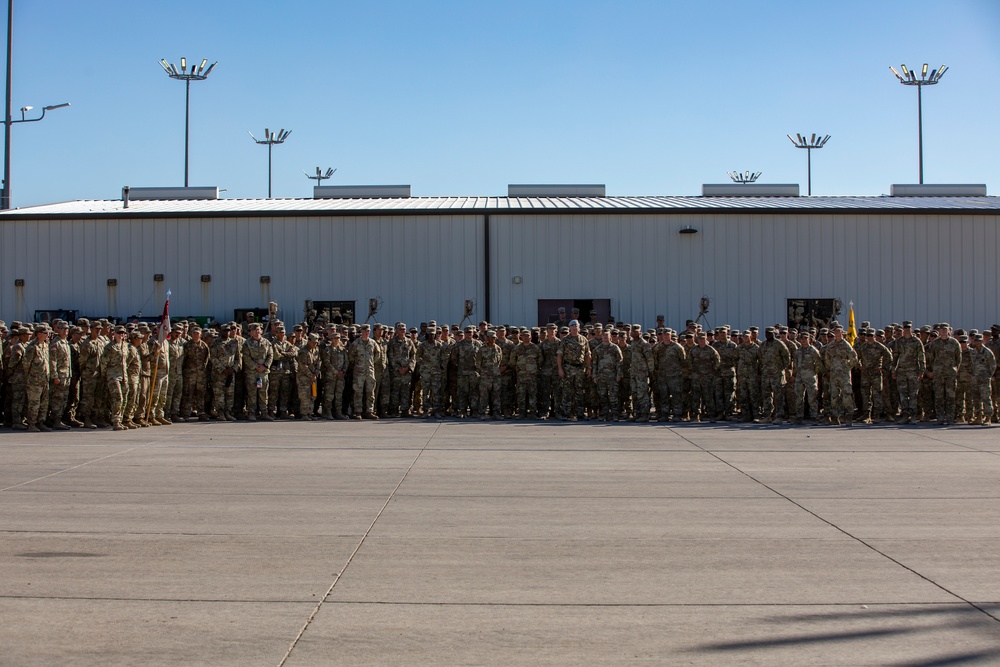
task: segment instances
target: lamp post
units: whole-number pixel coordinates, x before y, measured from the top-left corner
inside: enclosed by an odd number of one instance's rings
[[[937,70],[931,70],[928,76],[929,64],[923,63],[921,74],[919,80],[914,71],[908,69],[905,65],[901,65],[902,75],[893,67],[889,66],[892,72],[903,85],[917,87],[918,95],[918,143],[919,165],[919,183],[923,184],[922,116],[922,89],[924,85],[936,85],[948,68],[945,64]]]
[[[272,197],[271,191],[272,157],[272,146],[278,144],[282,144],[287,138],[291,134],[291,130],[287,130],[282,129],[277,133],[272,133],[265,127],[264,139],[260,140],[256,139],[253,134],[248,132],[253,140],[258,144],[268,146],[268,200]]]
[[[822,148],[830,138],[830,135],[819,137],[814,133],[809,138],[797,133],[796,138],[792,138],[791,135],[786,135],[796,148],[807,149],[807,180],[808,184],[807,194],[811,197],[811,150]]]
[[[307,178],[317,181],[317,186],[321,186],[323,180],[330,179],[337,169],[329,168],[324,173],[320,167],[316,167],[315,175],[310,175],[304,171],[303,172]]]
[[[12,120],[11,106],[12,102],[12,44],[13,0],[8,0],[7,52],[6,85],[4,128],[5,141],[3,171],[3,186],[0,192],[0,210],[10,210],[11,194],[10,182],[11,178],[11,128],[14,123],[35,122],[43,119],[47,111],[70,106],[69,102],[43,107],[41,115],[37,118],[25,118],[26,112],[32,110],[31,106],[21,107],[22,120]]]
[[[207,59],[203,59],[199,65],[192,64],[188,71],[186,58],[182,57],[180,61],[180,69],[163,59],[158,62],[171,79],[184,81],[186,86],[185,105],[185,140],[184,163],[184,188],[189,186],[189,169],[188,165],[189,151],[189,130],[190,86],[191,81],[205,80],[218,63],[217,61],[206,68]]]

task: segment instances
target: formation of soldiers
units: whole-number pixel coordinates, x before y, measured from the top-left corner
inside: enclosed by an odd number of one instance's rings
[[[910,321],[876,330],[864,321],[854,344],[848,343],[842,325],[798,331],[779,325],[766,328],[762,341],[755,326],[741,332],[725,325],[708,332],[690,320],[682,332],[665,327],[661,315],[654,330],[619,322],[581,324],[560,309],[559,322],[537,327],[437,325],[433,320],[410,329],[401,321],[394,326],[300,323],[287,332],[282,321],[229,323],[203,329],[189,320],[173,323],[169,337],[159,341],[154,327],[142,323],[116,326],[106,320],[7,325],[0,321],[3,421],[8,428],[36,431],[77,428],[122,430],[189,420],[362,419],[425,417],[631,421],[726,421],[831,424],[928,421],[988,425],[998,420],[1000,324],[985,330],[953,330],[946,322],[914,330]]]

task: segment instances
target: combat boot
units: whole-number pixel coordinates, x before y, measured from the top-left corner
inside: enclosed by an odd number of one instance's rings
[[[116,421],[114,421],[112,427],[113,431],[119,431],[126,430],[126,427],[121,424],[120,422]]]
[[[91,430],[93,430],[97,429],[97,426],[93,423],[89,417],[87,417],[84,422],[83,424],[83,428]]]
[[[53,423],[53,428],[57,430],[71,430],[71,426],[61,421]]]
[[[69,421],[70,426],[78,428],[80,428],[84,427],[84,423],[79,421],[75,418],[71,418]]]

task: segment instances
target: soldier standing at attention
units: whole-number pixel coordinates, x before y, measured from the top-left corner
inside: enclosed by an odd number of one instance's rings
[[[50,359],[48,339],[48,330],[44,324],[37,324],[34,330],[34,340],[27,346],[22,362],[25,368],[26,406],[25,416],[28,431],[51,431],[43,422],[48,412],[50,376]]]
[[[501,363],[503,351],[496,343],[496,332],[492,329],[487,329],[485,344],[478,349],[475,356],[476,368],[479,375],[479,400],[481,419],[486,420],[488,408],[495,420],[503,420],[501,389]]]
[[[560,343],[557,353],[557,365],[559,378],[563,381],[562,419],[577,421],[578,415],[583,409],[583,401],[586,395],[584,383],[591,372],[591,361],[590,350],[586,338],[579,334],[579,322],[575,319],[570,322],[568,334]]]
[[[715,404],[715,398],[716,380],[721,362],[719,353],[709,344],[706,332],[702,331],[697,334],[696,345],[690,352],[688,356],[692,390],[691,421],[708,420],[715,424],[718,411]]]
[[[786,381],[786,372],[790,370],[791,364],[791,356],[786,346],[776,336],[776,331],[769,326],[765,331],[765,341],[760,347],[760,363],[762,398],[761,419],[772,419],[772,423],[779,424],[784,419],[784,388]]]
[[[840,425],[842,417],[848,426],[853,425],[853,392],[851,380],[851,370],[858,365],[858,356],[855,350],[843,337],[844,332],[841,325],[835,324],[833,329],[834,341],[825,348],[823,356],[825,366],[829,375],[830,391],[830,407],[831,423]]]
[[[602,331],[601,343],[593,349],[592,356],[593,379],[596,385],[599,402],[599,416],[607,422],[620,421],[618,390],[619,383],[622,379],[622,367],[623,355],[619,346],[612,342],[612,332],[610,327]]]
[[[430,417],[438,415],[443,403],[441,393],[443,387],[445,371],[447,367],[447,356],[450,352],[449,348],[439,339],[436,324],[427,326],[427,335],[417,348],[415,360],[416,367],[420,368],[421,400],[424,417]]]
[[[410,417],[410,401],[413,372],[416,367],[416,345],[406,337],[406,323],[397,321],[394,328],[394,337],[388,342],[387,359],[387,369],[390,395],[387,416],[394,417],[399,416]]]
[[[633,399],[634,421],[644,423],[650,421],[651,405],[650,388],[649,384],[654,368],[654,362],[651,345],[642,338],[641,324],[633,324],[631,328],[631,341],[629,345],[629,365],[630,391]]]
[[[346,419],[343,413],[343,398],[346,374],[348,369],[347,352],[342,343],[342,335],[335,330],[329,330],[330,343],[321,350],[321,360],[323,383],[323,413],[327,420],[341,420]]]
[[[801,424],[805,415],[805,406],[808,401],[809,417],[813,423],[817,425],[819,416],[818,403],[819,388],[818,379],[823,371],[823,363],[820,353],[810,342],[810,333],[803,331],[799,337],[799,346],[794,355],[792,384],[795,388],[795,424]]]
[[[899,391],[899,401],[902,417],[905,424],[910,424],[919,413],[918,394],[921,387],[921,379],[925,372],[925,353],[923,343],[913,334],[911,321],[903,321],[902,326],[902,337],[895,341],[895,348],[896,352],[892,368],[892,373]]]
[[[256,322],[249,325],[249,338],[244,344],[242,352],[242,364],[246,371],[246,401],[247,417],[249,421],[256,421],[258,417],[267,421],[274,420],[268,413],[268,396],[270,368],[273,362],[273,351],[270,343],[262,337],[262,326]]]
[[[209,346],[202,338],[202,329],[196,326],[191,329],[191,337],[184,347],[182,380],[183,384],[182,400],[180,410],[180,414],[182,421],[193,417],[206,422],[208,418],[205,408],[206,404],[207,371],[209,360]]]
[[[686,353],[683,347],[673,339],[674,331],[668,328],[662,333],[662,341],[654,351],[654,361],[655,377],[659,387],[660,403],[657,407],[658,418],[659,422],[665,422],[672,418],[675,421],[680,421],[683,409],[683,383],[682,376],[684,367],[686,363]]]
[[[973,379],[973,419],[971,423],[977,425],[989,426],[994,413],[992,402],[991,379],[997,368],[997,361],[991,350],[983,344],[984,335],[976,333],[973,337],[973,345],[970,351]]]
[[[538,379],[542,361],[541,349],[531,341],[531,333],[525,328],[519,332],[520,342],[512,351],[510,357],[510,362],[515,372],[516,400],[516,411],[520,419],[527,419],[536,416],[538,403]]]
[[[862,422],[869,424],[880,420],[883,412],[883,374],[885,369],[892,367],[892,354],[887,347],[875,339],[875,330],[869,328],[861,330],[863,341],[855,347],[858,354],[861,374]]]
[[[311,332],[307,337],[306,345],[300,348],[297,357],[297,363],[296,380],[299,399],[299,408],[298,415],[301,420],[313,420],[317,419],[313,412],[313,408],[315,401],[315,394],[314,389],[319,381],[322,365],[322,361],[319,349],[319,335]]]
[[[933,383],[937,423],[941,425],[949,425],[954,417],[956,397],[958,370],[961,364],[962,352],[960,345],[950,334],[950,327],[946,322],[937,325],[938,339],[934,345],[933,354],[928,365],[929,369],[928,373]]]
[[[68,341],[69,327],[65,321],[57,320],[54,324],[56,338],[49,344],[50,374],[48,420],[52,427],[59,430],[70,430],[70,426],[61,420],[67,405],[72,378],[72,351]]]
[[[351,342],[348,348],[348,359],[352,369],[353,407],[353,419],[379,419],[375,413],[376,365],[379,352],[379,346],[371,337],[371,327],[367,323],[360,326],[360,337]]]
[[[102,351],[101,358],[101,375],[107,380],[109,402],[110,400],[112,428],[116,431],[124,430],[126,427],[122,425],[123,410],[127,389],[127,344],[125,340],[126,330],[124,326],[115,327],[112,341],[108,343]]]

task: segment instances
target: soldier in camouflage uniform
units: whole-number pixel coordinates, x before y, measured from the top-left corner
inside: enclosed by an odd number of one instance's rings
[[[721,363],[720,354],[708,344],[707,332],[698,332],[695,346],[688,354],[688,360],[692,391],[691,416],[691,421],[708,420],[715,424],[718,412],[715,402],[716,381]]]
[[[465,329],[464,338],[453,346],[451,353],[455,360],[458,377],[457,382],[456,409],[458,418],[465,418],[471,406],[473,415],[478,405],[479,376],[476,366],[476,354],[479,344],[472,338],[476,328],[470,325]]]
[[[859,365],[861,377],[862,421],[869,424],[882,419],[883,409],[883,375],[886,369],[892,368],[892,355],[889,349],[875,339],[876,330],[868,328],[862,330],[862,340],[856,347],[859,359]]]
[[[610,328],[602,331],[601,343],[592,350],[592,358],[593,380],[596,386],[599,399],[599,416],[607,422],[620,420],[619,410],[618,387],[622,379],[622,367],[623,355],[620,348],[612,340],[612,333]]]
[[[1000,366],[1000,325],[993,325],[987,335],[984,331],[984,346],[990,350]],[[993,411],[992,422],[997,423],[1000,418],[1000,368],[994,372],[991,382],[991,391],[993,406]]]
[[[934,384],[935,405],[938,423],[942,425],[948,425],[952,422],[955,412],[955,398],[957,383],[958,370],[961,364],[962,352],[960,345],[950,334],[950,327],[946,322],[938,325],[938,340],[933,346],[933,352],[928,363],[929,373]]]
[[[911,321],[904,321],[902,327],[903,333],[901,337],[895,341],[895,351],[892,369],[892,373],[899,391],[899,403],[904,423],[909,424],[919,414],[918,393],[921,387],[920,383],[925,370],[925,354],[924,347],[919,338],[913,336]]]
[[[297,391],[293,379],[299,350],[286,336],[285,324],[279,321],[274,326],[271,343],[272,349],[272,362],[269,375],[268,402],[268,413],[271,417],[283,419],[288,417],[293,390]]]
[[[426,338],[417,346],[415,361],[416,365],[419,369],[421,388],[421,401],[424,417],[430,417],[438,415],[443,401],[441,394],[444,384],[444,379],[448,360],[446,355],[450,354],[450,349],[438,338],[436,325],[428,325]]]
[[[515,341],[507,337],[508,332],[506,326],[500,326],[496,328],[497,334],[496,343],[501,349],[501,398],[502,412],[505,417],[509,417],[513,415],[516,400],[514,387],[515,373],[514,367],[510,362],[510,355],[517,344],[516,340],[517,336],[516,329],[514,335]]]
[[[715,399],[718,419],[727,420],[733,416],[736,390],[736,366],[738,362],[739,352],[737,344],[731,340],[729,328],[721,327],[716,330],[716,339],[712,344],[720,356],[720,365],[716,384]]]
[[[523,420],[537,416],[539,375],[542,362],[542,353],[539,346],[531,342],[531,333],[526,329],[522,329],[519,334],[520,342],[511,352],[509,362],[513,367],[515,372],[516,404],[517,416]]]
[[[538,343],[542,357],[540,373],[539,416],[543,419],[556,416],[559,407],[558,388],[560,381],[558,371],[557,358],[560,342],[556,336],[557,328],[556,323],[548,323],[545,328],[545,337]]]
[[[922,376],[918,396],[918,401],[921,421],[926,422],[936,418],[936,412],[934,390],[934,383],[931,371],[932,367],[934,350],[938,341],[937,331],[926,325],[920,329],[920,339],[923,345],[925,356],[926,369]]]
[[[634,418],[635,422],[649,422],[651,410],[650,381],[654,368],[654,361],[651,346],[642,337],[641,325],[634,324],[631,329],[631,340],[629,346],[629,368],[630,390],[633,402]],[[714,392],[714,377],[712,389]]]
[[[751,332],[748,330],[743,332],[744,336],[743,342],[739,347],[739,355],[737,363],[737,392],[741,421],[750,422],[760,417],[761,362],[759,346],[752,339]]]
[[[760,365],[762,398],[761,419],[772,419],[772,423],[780,423],[784,417],[784,403],[785,393],[784,389],[791,366],[791,356],[786,346],[777,337],[774,328],[768,327],[765,331],[765,341],[760,347]]]
[[[501,348],[496,344],[496,332],[490,328],[486,333],[485,343],[477,350],[475,358],[477,371],[479,375],[479,402],[482,420],[487,419],[487,409],[495,420],[503,420],[501,392],[501,362],[503,353]]]
[[[258,417],[267,421],[273,420],[268,411],[268,396],[270,368],[273,362],[273,352],[271,344],[262,337],[262,326],[258,323],[251,323],[249,327],[249,338],[245,341],[242,351],[242,363],[246,376],[246,403],[247,417],[249,421],[256,421]]]
[[[416,366],[417,348],[413,341],[406,337],[406,324],[402,322],[396,322],[394,330],[394,337],[388,342],[387,359],[387,371],[389,375],[390,391],[389,406],[387,415],[392,417],[399,416],[408,417],[411,413],[410,399],[411,395],[411,384]]]
[[[43,422],[48,411],[50,375],[50,360],[48,338],[48,330],[43,323],[35,326],[34,339],[27,347],[24,354],[23,364],[25,369],[26,405],[25,416],[28,431],[51,431]]]
[[[111,413],[112,428],[117,431],[123,430],[127,427],[122,425],[123,413],[127,391],[127,352],[130,344],[125,342],[126,328],[121,326],[114,329],[113,340],[107,344],[100,354],[100,361],[101,375],[107,381]]]
[[[187,341],[184,334],[184,324],[173,324],[170,336],[169,353],[169,366],[166,401],[164,411],[167,420],[172,422],[181,420],[181,407],[184,383],[183,379],[184,357],[185,346]]]
[[[961,424],[973,421],[974,417],[973,395],[974,385],[970,341],[969,335],[960,332],[957,338],[962,352],[962,356],[957,376],[956,395],[956,407],[952,418],[955,423]]]
[[[313,410],[322,368],[322,361],[319,346],[320,336],[314,332],[307,335],[307,344],[300,348],[297,356],[296,367],[296,382],[299,399],[299,420],[314,420],[318,419]],[[369,394],[373,394],[375,379],[371,378],[372,388]],[[368,343],[375,344],[369,339]],[[374,400],[374,395],[370,398]]]
[[[342,420],[346,418],[343,412],[343,397],[348,367],[347,349],[342,345],[342,335],[333,329],[329,334],[330,342],[321,351],[321,360],[323,383],[323,415],[329,420]]]
[[[49,425],[53,428],[61,430],[67,430],[71,427],[62,421],[62,417],[67,406],[72,378],[72,351],[68,340],[69,328],[68,324],[60,319],[54,323],[55,339],[49,343],[50,373],[48,420]]]
[[[372,339],[376,344],[376,354],[374,359],[375,375],[375,408],[372,413],[384,415],[389,411],[390,385],[387,372],[388,365],[387,342],[384,337],[384,326],[377,322],[372,328]]]
[[[674,331],[670,329],[665,329],[660,343],[653,349],[655,381],[659,387],[658,391],[660,402],[657,406],[658,421],[665,422],[671,419],[678,422],[681,418],[683,409],[683,383],[682,376],[687,354],[684,348],[673,339]]]
[[[84,428],[91,429],[96,429],[96,411],[98,387],[103,381],[100,371],[101,354],[105,348],[100,339],[101,328],[96,321],[92,325],[87,319],[79,320],[88,330],[88,337],[82,341],[79,348],[80,382],[80,401],[76,416],[84,421]]]
[[[569,331],[566,337],[561,340],[557,353],[557,365],[559,377],[563,382],[563,387],[561,419],[575,421],[582,415],[584,406],[586,378],[590,376],[591,368],[590,349],[586,339],[579,332],[579,324],[577,320],[571,320],[569,327]]]
[[[155,376],[150,379],[150,399],[149,421],[151,425],[167,425],[171,423],[166,417],[165,410],[167,398],[167,390],[169,379],[169,371],[170,343],[168,339],[162,341],[154,340],[150,345],[150,364],[156,368]],[[146,406],[141,406],[144,411]]]
[[[353,419],[379,419],[375,413],[376,367],[381,352],[380,345],[371,338],[371,327],[367,323],[360,326],[360,337],[351,342],[348,348],[348,358],[352,371],[353,407]]]
[[[233,414],[235,395],[236,374],[241,365],[240,347],[232,327],[228,325],[223,325],[219,339],[213,344],[210,350],[210,364],[215,417],[219,421],[236,421]]]
[[[205,388],[207,383],[207,370],[209,366],[210,347],[202,338],[202,331],[200,327],[195,327],[191,330],[190,339],[184,347],[182,379],[183,383],[182,402],[180,410],[180,415],[182,419],[196,418],[203,421],[207,421]]]
[[[969,354],[971,362],[973,379],[972,414],[972,424],[989,426],[994,413],[992,401],[991,379],[997,369],[997,361],[991,350],[984,345],[984,335],[976,333],[973,337],[973,344]]]
[[[126,368],[124,402],[124,411],[121,424],[124,428],[131,429],[150,425],[143,419],[144,415],[142,411],[140,388],[142,367],[141,353],[143,341],[143,334],[137,330],[133,330],[127,334],[127,342],[125,348]]]
[[[818,423],[819,413],[818,399],[819,395],[819,388],[818,379],[823,373],[823,363],[820,353],[810,342],[810,336],[809,332],[802,332],[799,338],[799,345],[794,354],[792,383],[794,387],[795,405],[795,424],[801,424],[806,414],[806,404],[808,403],[809,417],[813,423]]]
[[[833,328],[834,341],[825,348],[823,354],[824,365],[829,377],[830,389],[830,403],[829,407],[831,423],[839,424],[843,421],[849,426],[853,424],[854,401],[851,380],[851,370],[858,365],[858,356],[856,351],[843,337],[843,329],[840,325]]]

